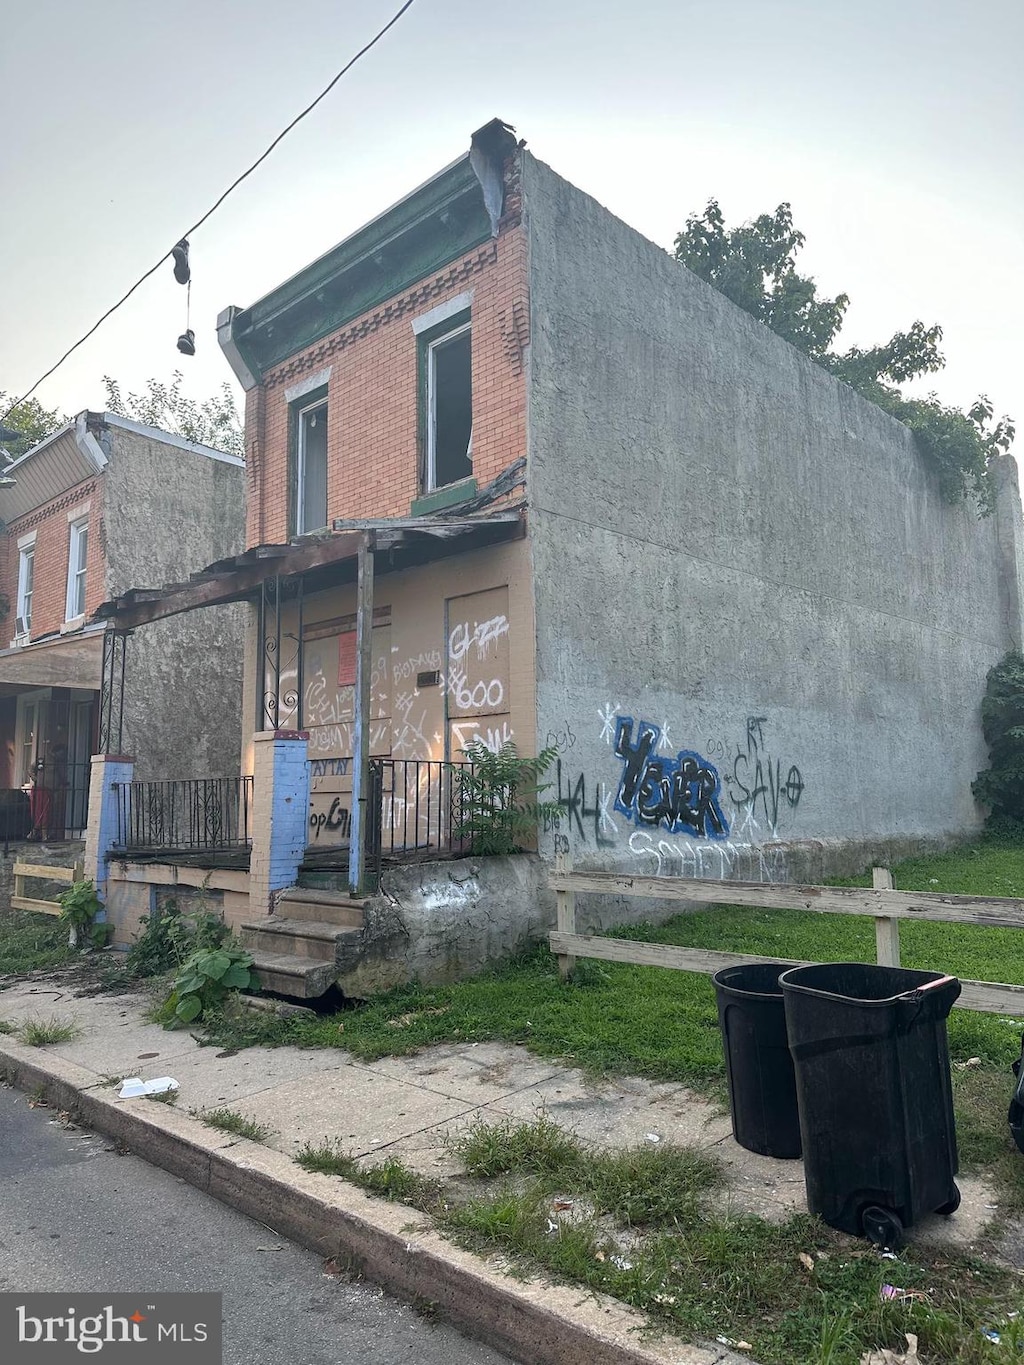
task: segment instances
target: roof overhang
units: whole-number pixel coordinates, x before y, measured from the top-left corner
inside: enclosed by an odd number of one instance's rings
[[[82,632],[0,652],[0,696],[31,688],[60,687],[99,691],[102,682],[103,630],[87,630]]]
[[[167,584],[156,589],[134,588],[98,608],[92,619],[104,621],[113,629],[128,630],[184,612],[254,598],[269,578],[302,580],[304,591],[313,592],[355,579],[357,555],[367,533],[372,535],[380,574],[402,570],[423,562],[520,537],[525,529],[522,507],[501,509],[486,516],[458,518],[390,518],[335,522],[336,530],[301,537],[287,544],[256,546],[237,556],[212,563],[185,582]]]

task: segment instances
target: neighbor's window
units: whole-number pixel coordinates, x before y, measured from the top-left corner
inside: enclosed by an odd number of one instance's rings
[[[31,622],[34,570],[34,541],[21,547],[19,551],[19,575],[18,580],[16,634],[18,636],[30,634]]]
[[[295,534],[302,534],[324,528],[327,524],[327,403],[322,400],[299,410],[297,415],[295,501]]]
[[[427,423],[425,492],[457,482],[472,475],[472,396],[471,373],[471,326],[467,323],[428,342],[426,358],[426,413]]]
[[[66,620],[71,620],[83,615],[85,611],[85,591],[88,542],[88,518],[82,518],[69,524],[69,550],[66,607]]]

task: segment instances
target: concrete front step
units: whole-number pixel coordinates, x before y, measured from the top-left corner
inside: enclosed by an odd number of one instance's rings
[[[299,957],[332,962],[336,962],[338,942],[359,935],[361,929],[355,925],[342,926],[332,923],[298,919],[288,919],[272,916],[264,920],[241,925],[241,942],[250,951]]]
[[[305,920],[345,927],[362,928],[364,921],[364,900],[350,897],[347,893],[292,887],[279,892],[275,898],[275,907],[279,914],[291,920]]]
[[[261,951],[254,953],[254,968],[262,988],[297,999],[314,999],[323,995],[336,980],[337,970],[333,962],[325,962],[305,957],[273,954]]]

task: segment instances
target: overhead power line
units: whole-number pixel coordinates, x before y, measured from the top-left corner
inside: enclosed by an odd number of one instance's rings
[[[413,4],[415,0],[406,0],[391,18],[335,75],[328,84],[273,140],[256,160],[228,186],[208,210],[190,228],[177,236],[176,241],[189,237],[203,225],[239,185],[253,173],[281,142],[330,92],[342,77],[387,34]],[[172,256],[173,246],[126,291],[124,295],[116,302],[19,398],[0,417],[0,422],[4,421],[87,340],[94,334],[103,323],[135,293],[138,288]]]

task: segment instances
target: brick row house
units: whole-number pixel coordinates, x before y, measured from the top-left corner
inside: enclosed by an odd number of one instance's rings
[[[196,657],[189,618],[163,625],[131,645],[134,682],[116,718],[103,706],[104,657],[111,643],[103,622],[91,619],[100,604],[142,577],[171,575],[185,563],[198,568],[214,554],[240,548],[244,532],[243,461],[110,413],[84,412],[8,466],[0,496],[0,593],[7,604],[0,661],[0,784],[6,837],[49,841],[80,838],[86,826],[91,755],[109,744],[110,721],[116,719],[119,740],[135,750],[140,777],[164,778],[235,773],[238,737],[237,662],[227,668],[228,693],[210,685],[206,651]],[[231,608],[216,625],[230,658],[241,648],[241,621]]]
[[[497,119],[473,135],[468,152],[266,297],[219,318],[219,342],[246,394],[246,549],[160,591],[125,591],[102,605],[103,620],[139,634],[179,613],[244,601],[247,613],[240,772],[255,775],[256,829],[237,921],[268,915],[311,867],[335,867],[360,887],[365,829],[379,820],[385,847],[421,856],[449,848],[443,772],[470,740],[558,750],[550,794],[561,814],[540,835],[540,866],[562,840],[579,866],[652,874],[814,880],[894,849],[953,838],[979,826],[969,784],[986,757],[977,716],[987,668],[1021,640],[1021,516],[1013,461],[998,465],[999,506],[991,519],[943,500],[907,429],[825,372],[530,154]],[[456,970],[522,944],[544,919],[533,892],[471,946],[463,934],[475,892],[460,891],[432,971]],[[386,952],[415,958],[408,914]],[[283,927],[293,953],[305,934]]]

